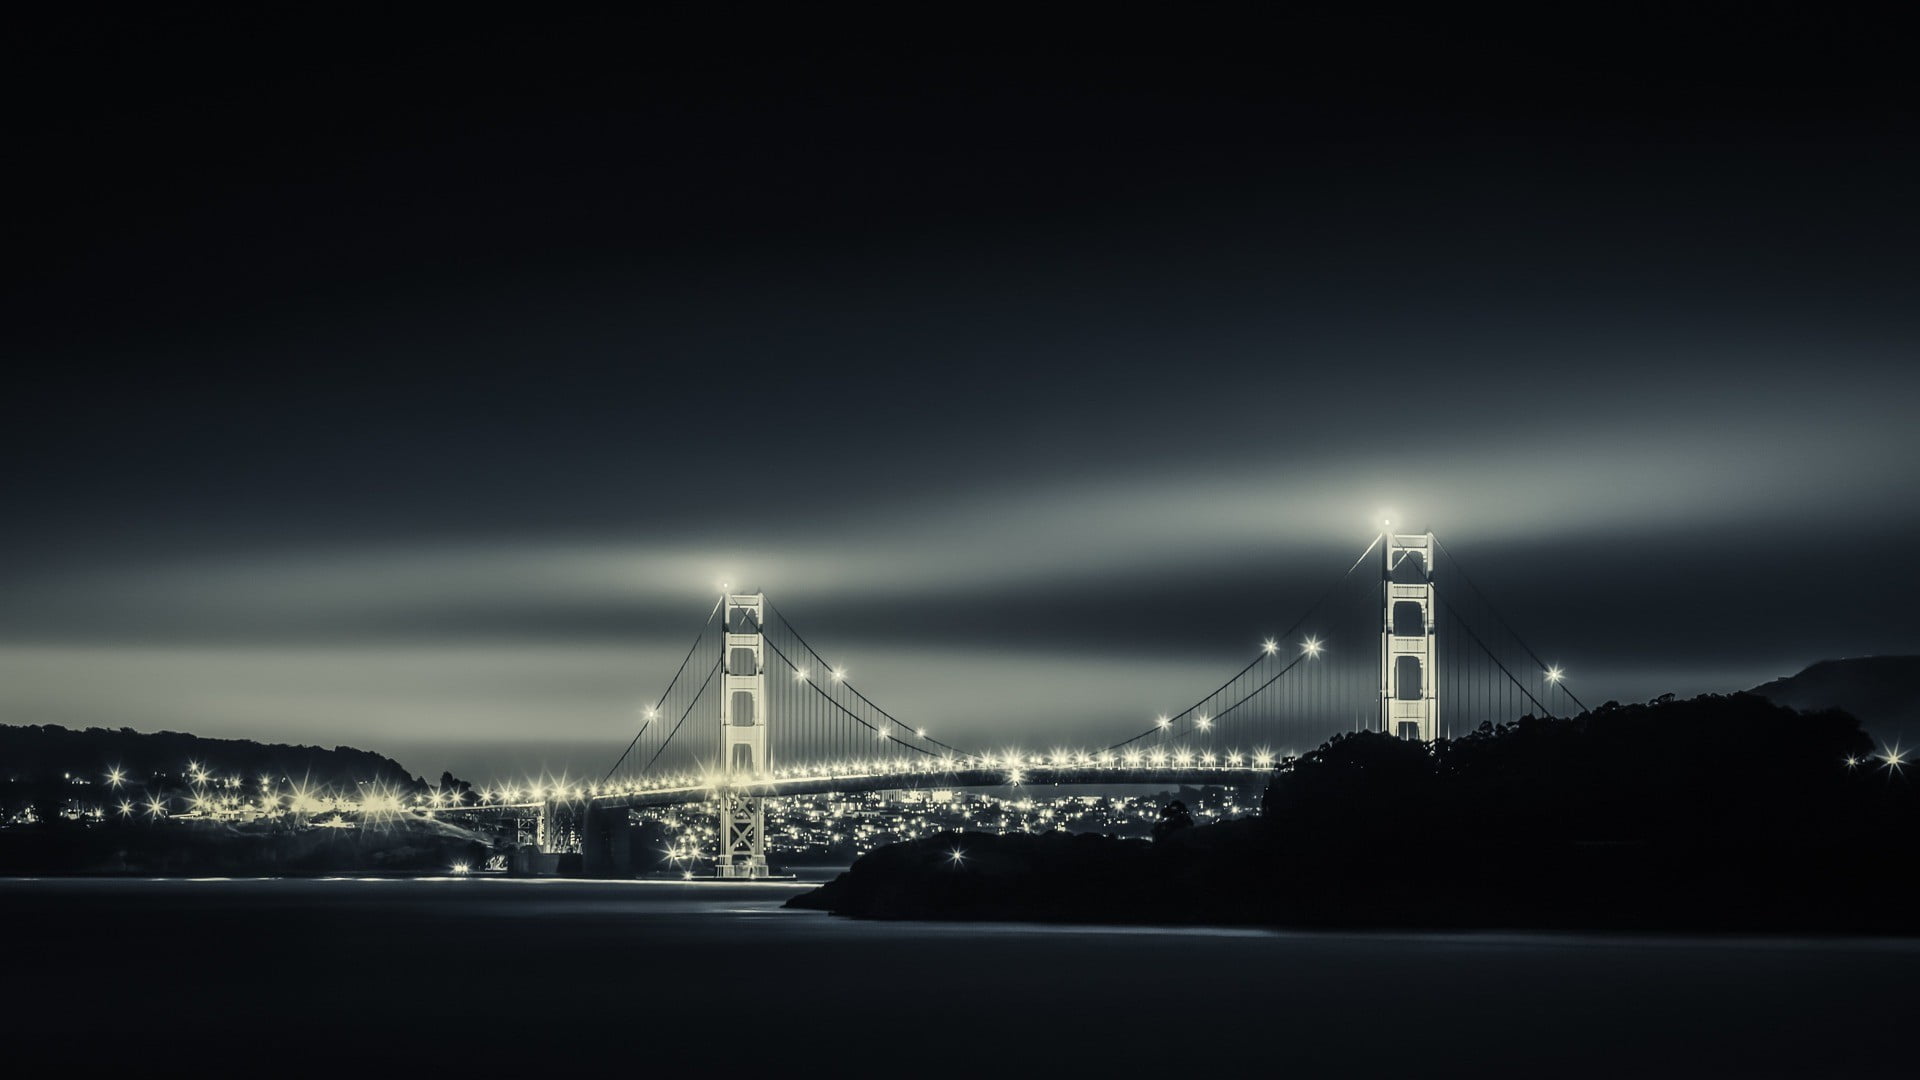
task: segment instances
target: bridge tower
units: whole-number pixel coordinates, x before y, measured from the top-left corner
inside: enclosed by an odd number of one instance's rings
[[[764,618],[764,594],[731,594],[726,595],[720,707],[721,738],[720,851],[715,873],[722,878],[759,878],[769,876],[765,855],[765,798],[738,792],[735,785],[771,776],[769,719],[766,709]]]
[[[1431,741],[1438,736],[1439,702],[1437,679],[1437,618],[1434,573],[1434,534],[1397,534],[1387,528],[1383,574],[1383,620],[1380,671],[1380,728],[1395,737]]]

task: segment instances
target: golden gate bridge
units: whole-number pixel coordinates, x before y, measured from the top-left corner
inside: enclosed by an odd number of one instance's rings
[[[1090,749],[967,749],[943,740],[881,707],[810,643],[764,593],[723,589],[685,655],[613,764],[597,782],[507,784],[481,790],[475,804],[446,807],[444,814],[521,814],[535,819],[538,848],[547,853],[609,845],[635,809],[711,803],[719,823],[718,877],[767,877],[765,813],[768,798],[898,789],[1128,783],[1205,785],[1251,782],[1338,733],[1369,730],[1429,743],[1521,717],[1585,710],[1557,665],[1546,664],[1497,611],[1433,533],[1396,533],[1389,524],[1285,631],[1263,640],[1242,668],[1189,705]]]

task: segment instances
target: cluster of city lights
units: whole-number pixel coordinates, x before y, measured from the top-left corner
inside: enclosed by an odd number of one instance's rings
[[[767,848],[791,853],[846,844],[860,855],[891,843],[943,836],[951,846],[945,850],[955,868],[970,860],[954,833],[1035,834],[1064,828],[1145,835],[1162,814],[1158,795],[1047,795],[1028,790],[1006,796],[921,789],[884,797],[878,792],[823,791],[786,796],[767,807]],[[691,801],[633,808],[643,818],[664,828],[667,844],[655,849],[668,867],[688,877],[719,854],[720,835],[714,818]],[[1234,818],[1252,807],[1237,802],[1230,787],[1211,798],[1203,796],[1190,807],[1198,821]]]

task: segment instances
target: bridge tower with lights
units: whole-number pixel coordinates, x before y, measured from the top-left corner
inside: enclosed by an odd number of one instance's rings
[[[764,617],[764,594],[732,594],[726,594],[720,704],[721,756],[718,771],[722,785],[719,795],[721,844],[715,873],[721,878],[763,878],[769,875],[765,854],[765,797],[740,792],[737,785],[771,777],[769,717],[766,707]]]
[[[1399,738],[1431,741],[1438,736],[1439,692],[1437,681],[1437,619],[1434,571],[1435,539],[1433,534],[1395,534],[1389,522],[1384,538],[1382,643],[1380,661],[1380,729]]]

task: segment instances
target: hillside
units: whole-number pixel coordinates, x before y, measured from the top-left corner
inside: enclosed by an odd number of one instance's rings
[[[190,761],[215,778],[236,777],[250,781],[262,776],[348,791],[361,781],[405,789],[422,785],[398,762],[374,752],[348,747],[327,748],[205,737],[170,731],[143,733],[129,729],[70,729],[55,725],[0,725],[0,781],[24,785],[57,781],[68,775],[97,781],[111,769],[119,769],[130,783],[170,786],[185,782]]]
[[[1915,898],[1920,895],[1920,784],[1908,769],[1870,760],[1871,741],[1844,712],[1799,713],[1748,694],[1599,708],[1570,720],[1529,718],[1430,746],[1369,732],[1339,736],[1276,773],[1259,817],[1170,830],[1152,843],[1093,835],[946,834],[880,848],[790,906],[872,918],[1061,920],[1131,923],[1239,923],[1305,927],[1519,928],[1916,934]]]
[[[1920,745],[1920,656],[1871,656],[1820,661],[1789,677],[1774,680],[1753,689],[1751,693],[1804,712],[1838,708],[1854,716],[1871,735],[1887,744]]]

